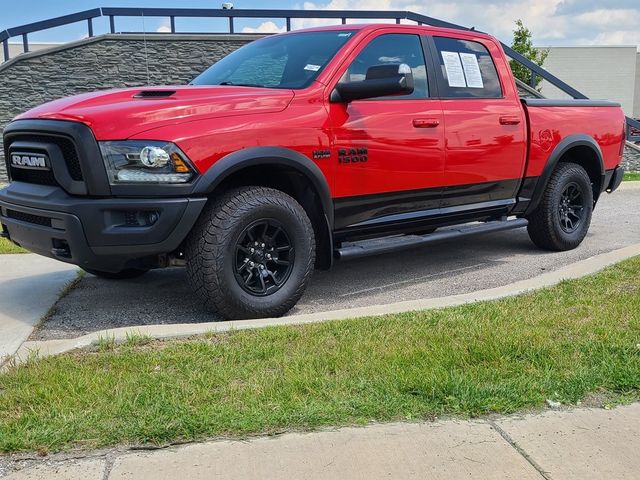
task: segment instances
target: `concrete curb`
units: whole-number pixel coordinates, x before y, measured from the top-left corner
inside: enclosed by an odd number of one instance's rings
[[[277,326],[311,324],[334,320],[343,320],[371,316],[447,307],[514,296],[542,288],[554,286],[564,280],[577,279],[597,272],[607,267],[632,257],[640,255],[640,243],[617,250],[596,256],[530,279],[519,281],[509,285],[463,294],[437,298],[406,301],[390,304],[346,309],[276,318],[216,322],[191,324],[151,325],[103,330],[72,339],[25,342],[14,356],[16,363],[20,363],[35,355],[39,358],[55,355],[90,346],[102,339],[108,339],[117,342],[125,341],[130,335],[142,335],[157,339],[180,338],[209,333],[220,333],[235,330],[253,329]]]

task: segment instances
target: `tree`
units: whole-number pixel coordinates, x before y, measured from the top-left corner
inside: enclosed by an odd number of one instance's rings
[[[538,65],[542,67],[549,53],[549,49],[538,49],[533,46],[532,39],[532,31],[526,27],[521,19],[516,20],[516,27],[514,31],[514,38],[511,47],[516,51]],[[531,71],[526,67],[514,60],[511,60],[510,65],[515,77],[530,86]],[[538,86],[543,78],[536,75],[534,86],[539,90]]]

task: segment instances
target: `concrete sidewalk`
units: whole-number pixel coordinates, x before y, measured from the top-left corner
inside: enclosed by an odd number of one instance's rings
[[[20,346],[30,335],[34,327],[56,301],[65,285],[76,277],[77,267],[33,254],[2,254],[0,258],[0,366],[3,359],[14,354]]]
[[[77,454],[73,459],[51,458],[24,465],[22,470],[8,474],[7,479],[88,480],[161,479],[284,479],[288,480],[353,479],[452,479],[467,478],[490,479],[638,479],[640,469],[640,403],[609,411],[601,409],[578,409],[474,421],[440,421],[432,423],[402,423],[310,433],[294,433],[245,441],[217,441],[143,452],[117,450],[84,456]]]

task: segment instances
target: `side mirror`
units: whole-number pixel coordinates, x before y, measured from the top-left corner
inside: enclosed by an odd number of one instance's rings
[[[330,102],[349,102],[353,100],[373,98],[384,96],[399,95],[407,95],[413,93],[414,89],[414,81],[411,69],[407,64],[385,64],[370,67],[367,71],[365,79],[361,81],[339,83],[333,91],[330,98]]]

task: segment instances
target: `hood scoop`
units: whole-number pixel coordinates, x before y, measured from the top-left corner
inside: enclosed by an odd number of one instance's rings
[[[134,98],[155,98],[153,99],[162,98],[166,98],[170,97],[177,92],[174,90],[143,90],[134,95]]]

